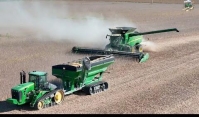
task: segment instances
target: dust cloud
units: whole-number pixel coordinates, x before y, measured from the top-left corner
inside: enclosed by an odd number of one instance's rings
[[[144,40],[141,42],[142,47],[143,45],[143,50],[146,52],[158,52],[159,48],[159,46],[153,42],[150,41],[146,39],[142,39]]]
[[[136,27],[133,23],[125,19],[121,18],[113,18],[116,20],[105,20],[102,14],[90,15],[85,14],[83,18],[81,14],[72,12],[68,7],[69,5],[64,2],[62,4],[58,4],[54,3],[56,1],[26,1],[28,2],[22,1],[5,1],[0,3],[0,26],[1,26],[0,30],[0,34],[5,34],[10,33],[8,34],[15,35],[26,36],[26,37],[42,41],[68,41],[78,43],[84,45],[88,45],[94,43],[96,44],[93,46],[103,46],[108,43],[108,39],[105,38],[107,34],[111,34],[108,28],[113,27],[120,26],[118,27],[125,26],[129,26]],[[76,19],[73,18],[75,15]],[[78,9],[81,11],[81,8]]]

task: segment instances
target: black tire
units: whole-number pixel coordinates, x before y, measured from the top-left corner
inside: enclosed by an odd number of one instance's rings
[[[105,88],[106,91],[108,88],[108,83],[106,82],[104,82]]]
[[[89,87],[88,90],[88,94],[90,95],[95,94],[93,92],[93,88],[91,87]]]
[[[104,83],[101,85],[102,92],[103,91],[107,90],[106,89],[106,87]]]

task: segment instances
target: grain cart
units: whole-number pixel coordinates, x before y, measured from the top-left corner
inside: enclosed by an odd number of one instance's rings
[[[107,35],[106,38],[109,36],[110,37],[109,39],[110,43],[106,45],[105,49],[104,50],[92,48],[80,47],[74,47],[72,48],[72,52],[77,53],[81,53],[100,54],[109,54],[120,55],[131,56],[136,58],[140,61],[138,62],[144,62],[149,59],[149,55],[148,53],[144,53],[143,50],[141,43],[143,40],[143,35],[159,33],[174,31],[179,32],[176,28],[160,30],[153,31],[147,32],[141,32],[136,31],[136,28],[130,27],[118,27],[114,28],[109,28],[110,32],[112,33],[111,35]]]
[[[52,75],[58,78],[62,81],[63,88],[59,88],[55,85],[47,81],[47,74],[46,72],[36,71],[29,72],[29,79],[27,83],[26,80],[26,75],[24,71],[20,72],[21,84],[18,85],[12,88],[11,91],[12,98],[8,98],[7,101],[8,102],[15,105],[21,105],[29,103],[30,107],[34,107],[36,109],[41,109],[55,105],[59,104],[64,100],[64,96],[75,92],[81,90],[85,92],[86,94],[91,95],[108,89],[108,83],[104,81],[102,81],[102,77],[103,73],[107,70],[108,66],[115,62],[113,55],[98,55],[96,56],[92,56],[81,59],[64,64],[60,64],[52,66]]]

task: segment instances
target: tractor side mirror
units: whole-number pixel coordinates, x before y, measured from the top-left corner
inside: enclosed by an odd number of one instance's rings
[[[109,35],[106,35],[106,39],[107,37]]]

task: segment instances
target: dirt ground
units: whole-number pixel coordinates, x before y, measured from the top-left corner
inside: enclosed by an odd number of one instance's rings
[[[24,18],[20,19],[20,16],[12,11],[8,12],[0,9],[1,18],[0,25],[0,74],[0,113],[5,114],[83,114],[91,113],[98,114],[110,114],[114,113],[125,114],[149,114],[170,113],[174,114],[178,113],[186,114],[199,113],[199,82],[199,29],[198,25],[199,13],[199,6],[197,3],[194,10],[187,12],[182,10],[183,4],[171,4],[120,2],[104,2],[103,0],[96,2],[88,2],[80,1],[68,2],[64,1],[50,2],[41,2],[42,5],[51,6],[50,13],[59,14],[52,9],[59,11],[60,18],[74,20],[80,18],[82,21],[85,16],[94,16],[98,18],[97,22],[83,22],[84,26],[80,25],[76,25],[76,22],[69,22],[73,26],[66,28],[56,28],[56,25],[46,20],[41,23],[34,24],[37,20],[31,18],[31,22],[27,22]],[[31,109],[28,105],[20,106],[14,106],[4,101],[11,96],[10,89],[14,86],[20,83],[20,78],[19,72],[23,70],[27,72],[34,70],[44,71],[48,72],[48,77],[50,81],[57,78],[51,75],[51,66],[56,64],[65,63],[73,60],[82,58],[87,55],[72,54],[70,51],[72,47],[77,45],[82,46],[99,46],[104,47],[107,40],[105,37],[107,32],[109,34],[108,26],[116,26],[135,26],[140,32],[171,28],[176,28],[181,32],[171,32],[144,36],[145,39],[149,38],[148,42],[146,42],[145,51],[149,53],[150,57],[148,61],[144,63],[138,63],[130,58],[120,57],[115,57],[117,61],[108,68],[109,74],[104,74],[103,78],[109,83],[109,88],[107,91],[90,96],[75,94],[66,96],[64,102],[60,105],[37,111]],[[31,2],[23,3],[27,11],[32,9]],[[102,24],[111,24],[106,27],[97,26],[96,33],[94,28],[96,23]],[[94,38],[102,29],[104,35],[100,39]],[[0,6],[8,5],[6,8],[12,3],[0,2]],[[46,23],[47,28],[37,27]],[[91,41],[86,39],[92,37]],[[78,39],[78,43],[73,41]],[[8,20],[10,18],[13,20]],[[52,29],[47,31],[47,29]],[[41,32],[42,34],[38,36]]]

